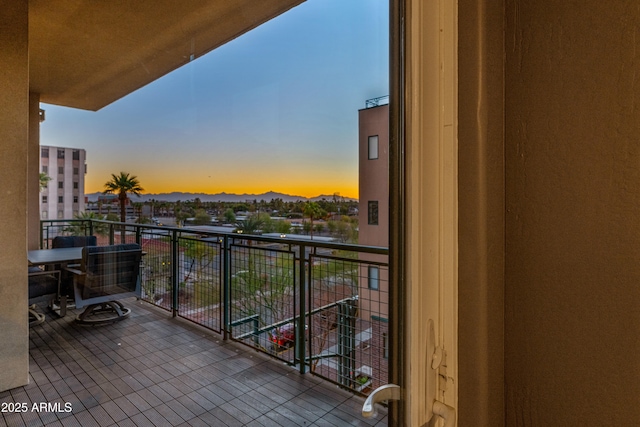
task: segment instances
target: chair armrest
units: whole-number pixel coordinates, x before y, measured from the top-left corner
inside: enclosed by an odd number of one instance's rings
[[[28,274],[29,277],[42,276],[51,275],[55,276],[59,276],[60,274],[60,270],[42,270],[38,271],[30,271]]]
[[[80,270],[73,268],[67,267],[63,267],[63,268],[65,271],[77,276],[87,275],[86,274],[86,273]]]

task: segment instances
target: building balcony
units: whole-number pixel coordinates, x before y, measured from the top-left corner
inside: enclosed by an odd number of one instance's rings
[[[119,230],[120,224],[95,221],[42,221],[43,248],[55,234],[84,231],[98,236],[99,244],[138,241],[145,252],[142,265],[142,298],[125,301],[133,312],[128,320],[98,327],[76,325],[71,314],[63,318],[47,313],[47,322],[30,328],[30,385],[0,394],[0,403],[26,403],[29,411],[2,413],[8,425],[54,425],[142,425],[387,425],[384,407],[376,418],[366,420],[360,416],[364,398],[372,389],[387,382],[386,295],[367,301],[366,310],[360,310],[360,287],[369,282],[363,275],[371,264],[386,270],[386,249],[310,241],[290,241],[259,236],[193,232],[189,230],[128,224],[123,235]],[[32,411],[33,404],[50,404],[46,411]]]

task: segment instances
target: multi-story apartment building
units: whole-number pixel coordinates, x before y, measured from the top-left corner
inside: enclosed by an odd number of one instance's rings
[[[389,239],[389,110],[389,104],[380,105],[386,97],[367,101],[366,108],[359,111],[359,231],[358,238],[359,244],[370,246],[388,247]],[[388,270],[373,263],[361,268],[359,286],[359,300],[360,318],[368,320],[379,320],[386,321],[388,317]],[[360,258],[375,262],[387,262],[386,257],[378,255],[368,255],[362,254]]]
[[[81,149],[46,146],[40,146],[40,171],[48,176],[50,180],[45,188],[41,190],[39,203],[41,219],[54,219],[71,218],[76,214],[84,210],[85,206],[84,193],[84,180],[86,172],[86,151]]]
[[[389,104],[382,105],[386,97],[366,101],[366,108],[359,111],[359,230],[358,239],[360,244],[370,246],[388,247],[389,243]],[[361,366],[361,370],[374,368],[381,372],[388,372],[389,324],[389,282],[388,259],[387,255],[360,254],[359,258],[364,263],[360,266],[359,277],[358,310],[360,329],[368,337],[370,349],[380,349],[381,351],[370,351],[365,361],[372,366]]]

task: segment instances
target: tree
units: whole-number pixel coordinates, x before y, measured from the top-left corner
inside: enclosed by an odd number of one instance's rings
[[[115,222],[116,222],[119,220],[118,216],[114,213],[108,213],[105,218],[106,221]]]
[[[290,223],[286,221],[282,220],[280,221],[275,221],[275,231],[281,234],[288,234],[290,231]]]
[[[261,212],[256,214],[262,222],[262,224],[261,229],[263,233],[271,233],[275,231],[275,227],[274,222],[269,214],[264,212]]]
[[[191,213],[187,206],[183,205],[183,203],[178,199],[175,203],[173,210],[177,226],[180,227],[184,225],[184,221],[190,217]]]
[[[105,183],[105,189],[103,193],[104,195],[109,193],[118,195],[120,206],[120,221],[125,224],[126,220],[126,204],[129,193],[138,195],[145,190],[141,187],[137,177],[121,171],[119,175],[112,174],[112,179]],[[125,233],[125,229],[123,225],[121,233],[123,242],[124,242]]]
[[[310,236],[313,240],[313,224],[314,218],[319,218],[322,216],[323,212],[320,206],[315,202],[305,202],[303,209],[303,215],[310,217]]]
[[[199,225],[210,225],[211,221],[211,216],[203,209],[197,209],[195,213],[194,222],[194,224]]]
[[[245,220],[240,220],[236,222],[236,232],[240,234],[257,234],[257,231],[262,229],[262,227],[264,224],[264,220],[261,216],[257,214],[253,214],[248,216]]]
[[[39,175],[39,186],[40,192],[48,186],[48,183],[51,179],[46,173],[42,172]]]
[[[142,221],[142,209],[144,205],[144,203],[140,202],[132,202],[133,208],[134,208],[134,212],[137,218],[136,222],[139,223],[146,223]]]
[[[233,211],[233,209],[229,208],[224,212],[224,222],[227,223],[231,224],[236,222],[236,217]]]
[[[78,235],[83,236],[88,234],[88,226],[87,221],[94,220],[103,220],[104,218],[100,215],[94,212],[88,212],[83,212],[77,213],[73,216],[75,220],[80,220],[64,228],[64,232],[70,235]],[[93,233],[97,235],[108,235],[108,224],[93,222]]]
[[[104,195],[109,193],[118,195],[120,206],[120,219],[122,223],[126,222],[126,204],[129,193],[139,196],[144,189],[141,186],[136,176],[132,176],[128,173],[121,171],[119,175],[112,174],[112,179],[105,183],[105,189],[103,193]]]

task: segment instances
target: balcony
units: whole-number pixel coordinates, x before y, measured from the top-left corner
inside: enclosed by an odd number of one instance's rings
[[[387,249],[311,241],[294,241],[257,236],[199,232],[182,229],[126,224],[124,234],[120,231],[121,224],[98,221],[43,221],[42,244],[46,248],[54,235],[73,232],[98,235],[101,244],[137,241],[146,253],[142,267],[142,299],[126,301],[134,308],[130,319],[102,327],[89,328],[74,324],[71,314],[62,319],[49,315],[45,323],[30,330],[30,367],[32,382],[27,386],[0,394],[1,403],[28,402],[29,412],[3,414],[8,425],[47,425],[61,419],[64,425],[76,421],[81,425],[346,425],[387,425],[383,407],[378,417],[367,421],[359,416],[363,399],[372,389],[387,382],[386,336]],[[32,412],[31,405],[42,402],[59,403],[60,412]],[[375,266],[379,298],[373,298],[368,273]],[[64,412],[66,403],[71,403],[72,412]]]

